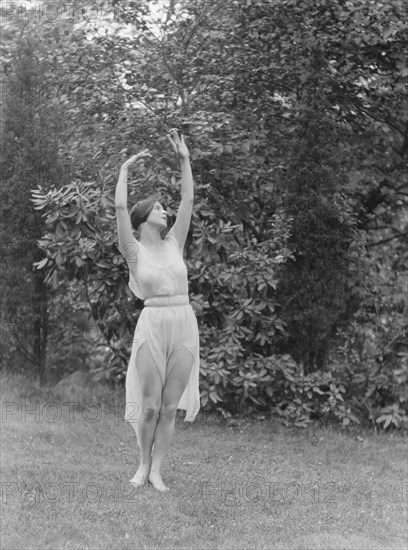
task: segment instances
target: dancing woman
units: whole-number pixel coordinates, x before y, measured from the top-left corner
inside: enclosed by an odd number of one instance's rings
[[[199,340],[197,320],[188,298],[187,270],[183,258],[183,250],[190,224],[194,198],[193,181],[188,149],[182,136],[174,130],[168,138],[178,156],[181,167],[181,201],[175,223],[164,238],[167,225],[167,214],[156,195],[134,204],[129,216],[127,205],[127,170],[132,163],[150,155],[146,149],[127,160],[122,166],[117,184],[115,199],[119,250],[126,260],[129,270],[129,287],[135,295],[144,300],[144,306],[135,329],[132,351],[126,375],[126,406],[125,419],[134,427],[140,451],[140,464],[135,476],[129,481],[139,487],[147,481],[160,491],[168,490],[161,477],[161,467],[174,433],[176,412],[178,408],[186,410],[185,420],[193,421],[200,407],[199,398]],[[138,240],[134,237],[132,229],[140,232]]]

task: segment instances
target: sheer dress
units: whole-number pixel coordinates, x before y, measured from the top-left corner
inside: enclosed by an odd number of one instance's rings
[[[144,301],[144,307],[139,317],[134,333],[131,355],[126,376],[126,401],[125,420],[133,426],[137,435],[137,427],[142,407],[142,398],[138,373],[138,351],[144,344],[148,345],[163,386],[176,360],[179,349],[185,347],[193,357],[194,361],[188,383],[177,407],[186,411],[185,421],[194,421],[200,407],[199,392],[199,337],[197,320],[188,298],[187,269],[183,259],[183,255],[174,236],[168,234],[165,239],[166,263],[161,265],[149,255],[148,250],[139,242],[136,270],[136,278],[129,272],[129,287],[134,294]]]

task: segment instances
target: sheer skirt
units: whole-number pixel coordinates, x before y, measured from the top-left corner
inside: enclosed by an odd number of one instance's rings
[[[138,375],[138,351],[146,342],[154,359],[163,387],[176,359],[178,350],[183,346],[192,354],[194,361],[188,382],[178,405],[178,409],[186,410],[185,421],[193,422],[200,408],[199,383],[199,336],[197,319],[186,295],[177,295],[151,298],[145,301],[145,306],[140,315],[135,329],[131,353],[126,376],[126,398],[125,421],[131,423],[137,435],[137,428],[142,408],[142,397]]]

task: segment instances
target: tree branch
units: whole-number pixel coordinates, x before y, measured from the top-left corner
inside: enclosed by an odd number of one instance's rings
[[[395,130],[400,134],[403,134],[402,130],[395,124],[377,117],[362,107],[357,103],[356,102],[352,102],[352,104],[357,110],[376,121],[382,123],[382,124],[386,124]]]
[[[372,243],[366,244],[365,247],[367,248],[375,246],[382,244],[384,244],[393,240],[404,236],[408,236],[408,230],[407,232],[399,233],[395,235],[385,239]]]

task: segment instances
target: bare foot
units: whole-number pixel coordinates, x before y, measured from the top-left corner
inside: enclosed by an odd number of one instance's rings
[[[150,464],[145,465],[141,464],[138,469],[135,475],[130,481],[132,483],[137,486],[141,486],[145,484],[149,476]]]
[[[149,482],[152,484],[154,488],[162,492],[169,491],[168,487],[164,485],[163,481],[159,472],[154,472],[150,471],[149,478]]]

